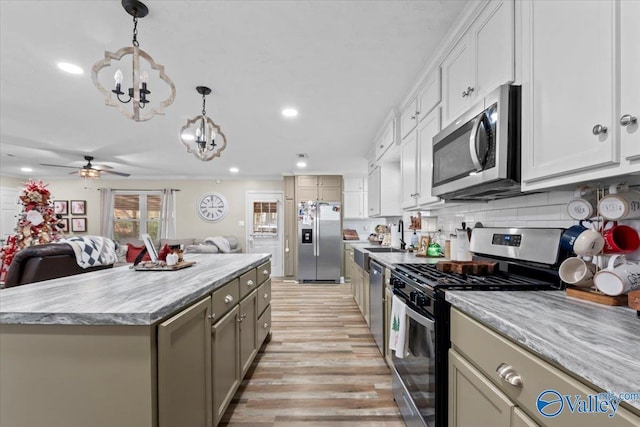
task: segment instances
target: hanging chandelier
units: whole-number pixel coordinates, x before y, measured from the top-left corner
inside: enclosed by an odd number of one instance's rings
[[[133,17],[133,34],[132,47],[124,47],[115,52],[105,51],[105,58],[95,63],[92,68],[92,78],[94,85],[105,95],[105,105],[116,106],[120,112],[129,118],[136,121],[147,121],[157,114],[164,114],[164,109],[173,103],[176,93],[174,84],[164,71],[164,66],[155,62],[153,58],[139,47],[137,25],[139,18],[145,17],[148,13],[148,7],[138,0],[122,0],[122,5],[126,12]],[[113,77],[115,81],[114,89],[108,90],[99,82],[99,72],[112,65],[112,60],[119,61],[127,55],[131,55],[131,85],[126,92],[121,89],[125,80],[123,72],[118,68]],[[149,75],[147,70],[142,69],[142,64],[145,60],[149,68],[157,71],[160,79],[164,81],[169,87],[169,93],[168,98],[162,101],[154,108],[147,107],[151,100],[150,94]]]
[[[188,122],[180,129],[180,140],[187,149],[187,152],[192,153],[199,159],[203,161],[209,161],[216,157],[219,157],[221,152],[225,149],[227,144],[226,137],[219,126],[211,118],[206,115],[206,95],[211,94],[211,89],[203,86],[197,86],[196,90],[202,97],[202,114],[186,121]]]

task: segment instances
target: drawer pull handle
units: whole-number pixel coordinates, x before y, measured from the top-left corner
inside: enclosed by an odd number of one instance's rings
[[[250,287],[254,285],[254,282],[252,280],[248,280],[247,282],[247,286],[249,286]]]
[[[501,378],[510,384],[517,387],[522,387],[523,383],[522,379],[518,372],[510,365],[506,363],[502,363],[497,367],[496,371]]]
[[[225,296],[224,300],[225,304],[228,304],[234,301],[233,297],[234,296],[228,295],[226,296]]]
[[[264,295],[264,299],[268,299],[269,295],[270,294],[266,293]]]
[[[264,271],[263,269],[263,274],[267,276],[268,276],[270,272],[268,271],[270,270],[265,269]]]
[[[216,316],[216,314],[214,313],[208,316],[208,317],[210,320],[214,320]]]
[[[265,328],[263,329],[267,329],[268,327],[268,323],[264,323],[263,327]]]

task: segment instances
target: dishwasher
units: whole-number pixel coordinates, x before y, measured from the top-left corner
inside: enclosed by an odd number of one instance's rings
[[[383,307],[384,287],[384,275],[385,267],[371,259],[370,260],[370,291],[369,296],[370,318],[370,330],[381,353],[384,357],[384,347],[383,315],[384,311]]]

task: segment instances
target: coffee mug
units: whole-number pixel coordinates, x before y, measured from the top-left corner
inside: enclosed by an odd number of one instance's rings
[[[580,221],[579,225],[572,226],[564,231],[561,237],[560,244],[561,248],[569,252],[573,252],[574,244],[577,238],[585,231],[589,229],[589,228],[582,224],[586,221]]]
[[[616,253],[621,254],[634,252],[640,248],[640,238],[637,231],[632,227],[625,225],[618,225],[617,222],[611,222],[604,225],[604,253]],[[609,225],[613,225],[610,228]]]
[[[607,219],[612,220],[617,220],[633,218],[640,218],[640,192],[633,190],[629,190],[624,187],[622,191],[618,193],[618,185],[614,184],[609,188],[609,194],[601,199],[598,205],[600,214]]]
[[[568,284],[579,287],[592,287],[594,283],[593,279],[596,271],[596,265],[581,258],[577,257],[572,257],[567,259],[559,266],[559,274],[562,281]]]
[[[633,290],[640,289],[640,265],[629,263],[625,260],[623,255],[615,255],[610,258],[607,268],[599,271],[594,276],[593,281],[598,290],[607,295],[614,296],[625,294]],[[623,260],[619,263],[616,263],[619,259]]]
[[[596,193],[595,195],[590,187],[579,187],[574,193],[574,199],[569,202],[567,206],[568,215],[577,220],[584,220],[593,217],[596,212],[597,200]]]
[[[178,262],[178,255],[174,253],[171,253],[166,256],[166,263],[168,266],[172,266],[177,264]]]
[[[573,252],[577,255],[588,257],[592,257],[600,253],[605,245],[605,239],[599,232],[591,229],[586,229],[574,240],[573,247]]]

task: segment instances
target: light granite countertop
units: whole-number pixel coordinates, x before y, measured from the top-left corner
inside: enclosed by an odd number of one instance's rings
[[[173,271],[136,271],[125,266],[14,287],[0,290],[0,324],[118,325],[151,325],[217,289],[235,277],[269,260],[271,254],[189,254],[185,260],[197,262],[191,267]]]
[[[394,268],[395,264],[408,263],[433,264],[443,260],[447,260],[447,258],[418,257],[415,252],[369,252],[368,250],[370,258],[374,259],[388,268]],[[373,245],[368,242],[363,243],[350,243],[354,248],[363,249],[370,247],[385,247],[378,245]]]
[[[446,291],[446,299],[453,306],[563,369],[589,382],[599,389],[614,392],[640,392],[640,319],[636,315],[636,311],[628,307],[613,307],[572,298],[560,291],[503,292],[475,291]],[[640,411],[640,401],[627,401],[630,406]]]

